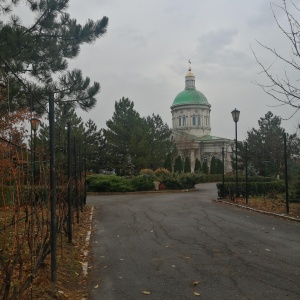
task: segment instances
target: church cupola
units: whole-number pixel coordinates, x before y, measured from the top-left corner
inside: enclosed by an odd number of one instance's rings
[[[189,61],[190,66],[189,67],[188,72],[185,77],[185,87],[186,91],[188,89],[195,89],[195,76],[191,71],[191,62]]]

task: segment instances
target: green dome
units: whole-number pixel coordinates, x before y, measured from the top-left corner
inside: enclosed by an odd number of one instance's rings
[[[208,104],[207,98],[204,95],[204,94],[195,89],[186,89],[178,94],[174,100],[172,106],[184,105],[191,104],[197,104],[195,105],[204,104]]]

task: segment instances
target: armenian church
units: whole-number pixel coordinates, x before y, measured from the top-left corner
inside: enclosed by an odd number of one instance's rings
[[[201,164],[206,161],[209,168],[212,157],[214,157],[222,161],[222,147],[224,150],[224,167],[225,173],[232,172],[231,160],[232,146],[234,141],[229,139],[213,136],[211,134],[211,121],[210,123],[211,106],[204,94],[197,90],[195,86],[195,76],[191,71],[191,64],[189,60],[190,65],[187,73],[185,77],[185,89],[176,96],[171,107],[172,119],[172,134],[181,157],[190,157],[192,172],[194,171],[195,163],[197,157]]]

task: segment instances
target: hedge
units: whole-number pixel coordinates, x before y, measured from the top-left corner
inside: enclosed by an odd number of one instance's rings
[[[203,174],[186,173],[178,174],[171,173],[167,172],[156,172],[160,175],[156,175],[154,179],[152,174],[143,174],[130,178],[123,177],[115,175],[91,175],[87,176],[86,183],[87,190],[91,192],[122,192],[143,191],[154,190],[154,180],[159,181],[160,183],[164,185],[166,189],[173,190],[194,188],[196,183],[203,182]]]
[[[280,181],[276,180],[278,181],[266,182],[249,182],[248,185],[248,195],[264,195],[272,193],[276,193],[277,194],[285,192],[285,186],[284,181]],[[226,182],[225,185],[225,195],[230,195],[235,193],[236,186],[235,182]],[[246,183],[244,182],[239,182],[238,187],[238,193],[242,195],[246,195]],[[217,183],[217,187],[219,191],[221,191],[223,184],[221,183]]]

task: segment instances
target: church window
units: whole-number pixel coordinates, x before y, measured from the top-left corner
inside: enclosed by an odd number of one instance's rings
[[[200,126],[201,126],[201,122],[200,115],[198,115],[197,118],[197,125]]]
[[[182,119],[180,115],[178,119],[179,119],[179,127],[183,126],[182,125]]]
[[[209,124],[209,116],[205,116],[205,124],[208,128]]]
[[[182,126],[186,126],[186,118],[184,115],[182,118]]]
[[[194,114],[192,117],[192,125],[195,126],[196,126],[196,117]]]

